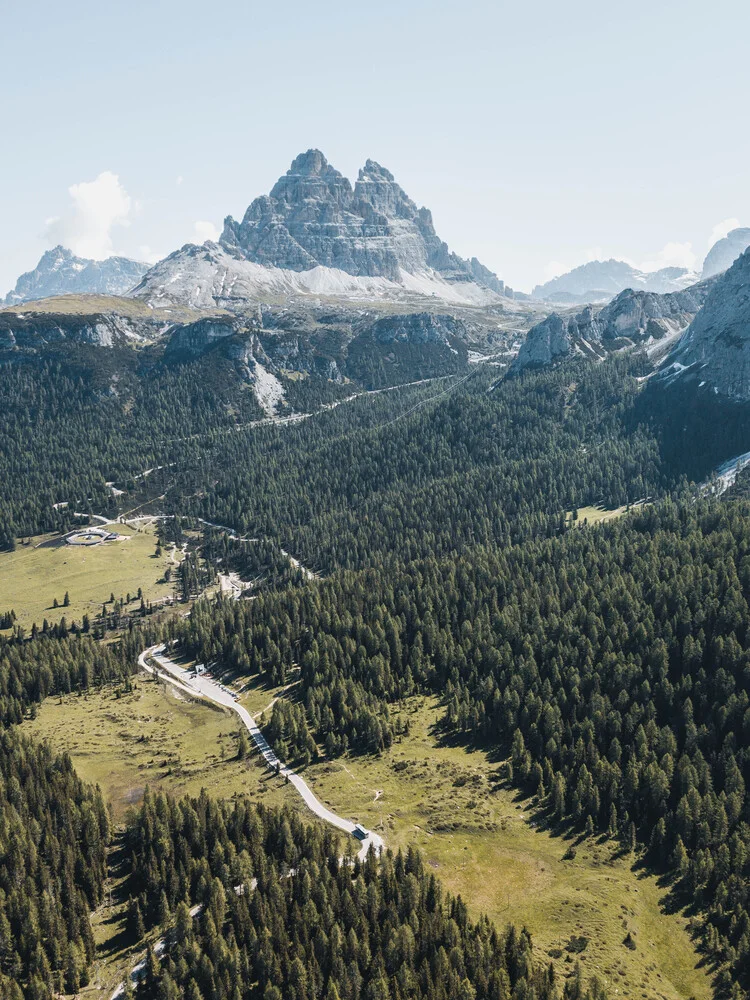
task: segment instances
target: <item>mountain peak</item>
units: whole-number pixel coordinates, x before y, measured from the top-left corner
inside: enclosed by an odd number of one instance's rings
[[[121,257],[110,257],[102,262],[78,257],[69,249],[59,244],[43,253],[36,267],[18,278],[15,288],[9,292],[5,301],[5,305],[16,305],[29,301],[65,294],[121,294],[136,285],[149,266]]]
[[[723,238],[714,243],[704,260],[702,276],[706,278],[727,270],[750,245],[750,228],[740,227],[732,230]]]
[[[367,159],[366,164],[358,171],[358,182],[375,182],[373,181],[394,183],[395,179],[392,173],[375,161],[371,159]]]
[[[317,149],[311,148],[295,157],[286,176],[319,176],[331,172],[339,176],[341,176],[328,162],[323,153]]]
[[[504,285],[490,270],[452,254],[435,232],[429,212],[417,206],[398,185],[389,170],[368,158],[354,185],[328,162],[320,150],[309,149],[296,157],[287,173],[279,178],[269,194],[252,201],[240,223],[227,216],[219,243],[233,257],[265,266],[301,272],[323,266],[361,277],[383,277],[399,283],[403,273],[417,275],[435,272],[446,282],[471,282],[497,294],[504,294]]]
[[[727,270],[701,285],[710,289],[702,309],[695,318],[664,364],[660,377],[667,382],[678,381],[683,385],[692,383],[694,387],[742,403],[750,402],[750,247],[738,256]]]

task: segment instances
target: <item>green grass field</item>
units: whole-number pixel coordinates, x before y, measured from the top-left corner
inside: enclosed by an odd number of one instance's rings
[[[64,615],[68,623],[75,620],[79,623],[85,613],[93,619],[112,592],[118,600],[129,592],[134,597],[141,586],[146,601],[156,601],[173,593],[173,584],[159,583],[169,565],[174,566],[171,554],[166,548],[160,558],[155,558],[156,540],[152,526],[137,530],[118,524],[113,530],[128,537],[124,541],[102,543],[94,546],[48,545],[58,536],[44,536],[33,538],[29,546],[19,544],[13,553],[0,553],[0,611],[15,610],[19,625],[29,628],[35,621],[40,627],[45,616],[50,622],[58,622]],[[55,597],[61,606],[67,590],[70,596],[70,607],[54,609],[53,604]]]
[[[402,710],[410,722],[410,735],[381,757],[353,758],[310,765],[304,775],[318,796],[338,813],[382,831],[391,848],[415,844],[447,888],[463,896],[474,915],[485,913],[501,926],[511,922],[529,927],[539,958],[554,961],[564,976],[578,958],[588,975],[596,974],[609,986],[610,996],[642,997],[646,1000],[709,1000],[710,981],[691,942],[684,916],[662,912],[663,895],[654,877],[633,869],[634,858],[620,856],[615,843],[593,839],[577,844],[575,859],[562,860],[572,842],[535,827],[530,806],[502,783],[500,763],[491,763],[483,753],[440,744],[433,733],[440,711],[434,700],[414,699]],[[169,687],[139,677],[134,694],[117,698],[114,691],[45,701],[36,719],[23,724],[28,731],[70,752],[80,776],[100,785],[117,822],[140,797],[146,784],[180,794],[198,792],[202,786],[218,797],[243,792],[253,798],[305,808],[290,787],[261,767],[255,755],[245,762],[235,760],[237,721],[228,714],[180,698]],[[114,947],[120,917],[104,908],[95,918],[105,957],[96,977],[101,986],[115,982],[123,958]],[[259,686],[246,690],[241,701],[257,715],[280,691]],[[629,931],[637,944],[633,952],[622,943]],[[575,955],[573,939],[586,940],[583,950]]]
[[[616,508],[607,508],[601,505],[595,506],[585,506],[577,509],[577,523],[580,527],[585,523],[591,525],[615,519],[620,517],[628,511],[627,504]],[[633,510],[645,505],[644,501],[638,501],[630,505],[630,509]],[[569,513],[567,517],[569,523],[572,519]]]
[[[572,842],[535,827],[529,804],[502,783],[499,764],[490,763],[483,753],[438,745],[432,729],[441,712],[430,700],[413,704],[406,710],[411,734],[380,758],[356,758],[311,766],[305,775],[318,795],[336,811],[382,831],[390,847],[417,845],[446,887],[463,897],[475,915],[485,913],[501,926],[509,922],[528,926],[539,954],[554,960],[564,975],[578,958],[588,975],[597,974],[608,986],[611,995],[641,997],[651,1000],[702,1000],[711,996],[710,981],[691,942],[686,917],[662,912],[663,893],[655,877],[633,870],[633,857],[620,857],[617,844],[590,839],[577,845],[574,860],[562,860]],[[572,938],[588,938],[587,946],[577,956],[569,950]],[[630,930],[637,946],[633,952],[622,943]]]
[[[134,691],[117,696],[113,688],[80,697],[76,694],[45,700],[35,718],[24,723],[25,730],[37,738],[48,739],[56,749],[68,751],[81,778],[100,786],[116,822],[120,822],[129,806],[139,803],[146,785],[178,795],[196,794],[204,787],[219,798],[241,793],[280,801],[288,794],[283,782],[262,768],[255,754],[244,761],[236,760],[238,721],[232,714],[188,700],[167,685],[141,676],[134,683]]]

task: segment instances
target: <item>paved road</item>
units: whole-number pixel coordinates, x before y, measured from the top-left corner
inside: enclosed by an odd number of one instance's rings
[[[165,655],[165,648],[163,644],[146,649],[139,657],[139,666],[153,674],[155,669],[148,663],[149,659],[154,660],[173,685],[194,697],[199,697],[231,710],[237,714],[247,729],[255,745],[260,752],[269,768],[287,779],[295,788],[312,812],[333,826],[353,836],[355,829],[355,823],[336,814],[327,808],[315,795],[302,777],[280,760],[267,742],[261,731],[246,709],[236,702],[234,694],[221,684],[203,675],[196,676],[183,669]],[[357,854],[361,860],[365,859],[371,847],[378,853],[384,848],[384,841],[377,833],[370,831]]]

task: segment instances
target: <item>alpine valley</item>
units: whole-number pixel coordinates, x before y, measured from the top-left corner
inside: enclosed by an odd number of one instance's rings
[[[672,267],[649,273],[617,260],[593,262],[522,295],[477,259],[459,257],[438,237],[430,211],[410,199],[387,169],[368,159],[353,183],[310,149],[238,220],[227,217],[219,241],[184,245],[151,267],[119,257],[87,261],[58,246],[18,280],[0,316],[0,1000],[50,1000],[97,991],[108,1000],[654,1000],[741,1000],[750,988],[750,253],[741,228],[714,244],[700,273]]]

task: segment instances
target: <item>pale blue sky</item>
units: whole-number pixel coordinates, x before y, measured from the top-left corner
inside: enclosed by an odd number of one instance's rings
[[[62,240],[93,252],[161,255],[208,232],[228,214],[241,215],[253,197],[268,190],[298,152],[315,145],[350,179],[368,156],[387,166],[414,200],[431,208],[439,234],[461,255],[476,255],[509,283],[523,289],[595,254],[647,261],[703,258],[713,227],[730,218],[750,226],[750,131],[748,127],[750,7],[744,0],[620,2],[414,2],[204,2],[165,0],[30,2],[5,5],[0,38],[0,103],[3,152],[0,162],[0,295],[53,243]],[[94,188],[74,187],[105,173]],[[681,245],[659,256],[669,242]]]

